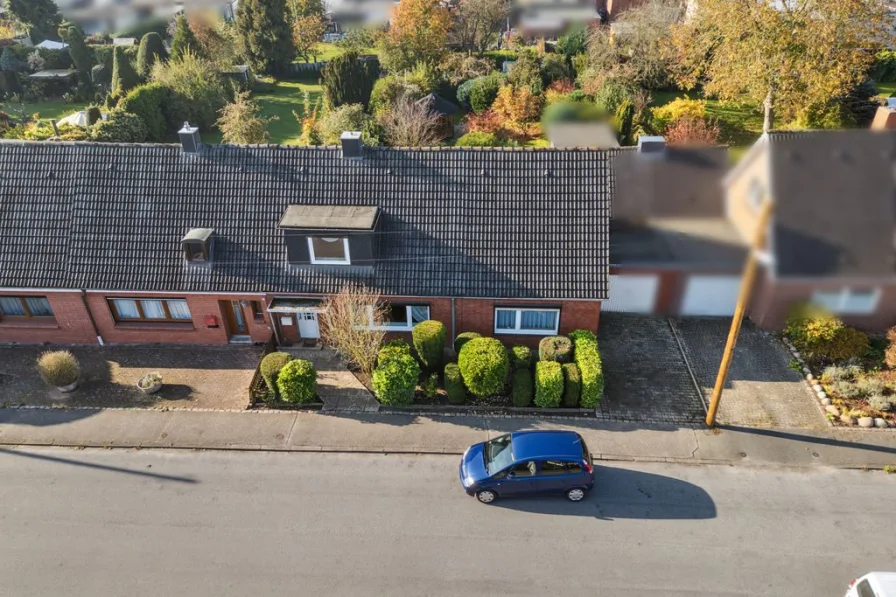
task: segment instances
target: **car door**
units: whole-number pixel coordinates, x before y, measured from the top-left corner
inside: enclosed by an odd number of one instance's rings
[[[499,494],[503,496],[516,496],[534,493],[538,491],[536,471],[537,473],[537,466],[535,460],[517,463],[508,469],[507,473],[504,478],[496,488]]]
[[[581,475],[575,475],[570,467],[570,463],[560,460],[544,460],[538,462],[538,471],[537,480],[540,492],[549,493],[561,493],[565,491],[576,484],[575,481]],[[577,469],[581,472],[581,466]]]

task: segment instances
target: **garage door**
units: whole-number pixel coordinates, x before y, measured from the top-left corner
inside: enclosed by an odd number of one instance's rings
[[[609,311],[635,313],[653,313],[659,284],[658,275],[610,275],[609,280],[609,301],[602,304],[602,311]]]
[[[681,315],[700,316],[729,316],[734,314],[740,287],[740,276],[691,276],[688,280],[681,310]]]

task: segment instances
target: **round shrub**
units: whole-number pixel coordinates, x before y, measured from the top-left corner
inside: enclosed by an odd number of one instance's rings
[[[535,396],[534,401],[537,406],[545,408],[555,408],[559,406],[563,393],[563,374],[560,363],[553,361],[541,361],[536,364],[535,375]]]
[[[581,379],[578,367],[573,363],[567,363],[562,365],[564,381],[563,406],[573,408],[580,406],[579,405],[581,390]]]
[[[475,78],[469,90],[469,103],[474,112],[479,113],[489,109],[497,96],[499,90],[504,83],[504,77],[498,73],[494,73],[489,75]]]
[[[406,405],[412,403],[421,370],[416,360],[409,354],[397,349],[391,352],[385,359],[381,359],[373,374],[372,383],[375,395],[383,404],[392,405]]]
[[[45,383],[52,386],[59,387],[67,386],[78,381],[80,374],[80,369],[79,364],[75,356],[70,351],[64,350],[59,351],[51,351],[41,354],[37,361],[38,372]]]
[[[463,82],[457,87],[456,98],[461,106],[468,108],[470,108],[469,99],[470,90],[475,81],[475,78]]]
[[[542,361],[552,361],[560,363],[567,363],[572,361],[573,345],[569,337],[561,336],[544,337],[539,344],[539,359]]]
[[[316,372],[312,363],[306,360],[296,359],[288,362],[280,370],[276,381],[279,392],[280,398],[286,402],[298,404],[303,404],[313,401],[316,395]]]
[[[474,332],[465,332],[458,335],[454,341],[453,346],[455,353],[459,354],[461,349],[468,341],[473,339],[482,337],[481,334]]]
[[[446,329],[441,322],[433,320],[426,320],[415,326],[412,331],[412,339],[414,347],[425,369],[429,371],[439,371],[442,367]]]
[[[531,406],[533,397],[533,384],[532,375],[530,371],[526,369],[520,369],[514,372],[512,383],[512,395],[514,407],[526,407]]]
[[[472,393],[478,396],[486,396],[498,394],[503,390],[509,369],[509,361],[506,350],[498,339],[481,337],[471,339],[462,346],[459,355],[458,362],[461,373],[466,386]]]
[[[377,362],[378,364],[382,364],[393,356],[402,355],[412,356],[410,345],[404,339],[394,339],[385,343],[378,353]]]
[[[462,376],[459,367],[456,363],[449,363],[445,366],[444,375],[444,380],[445,388],[449,402],[453,404],[463,404],[466,400],[466,389],[464,385]]]
[[[274,352],[265,356],[260,363],[260,372],[270,392],[277,393],[277,376],[282,369],[293,358],[290,354],[282,352]]]
[[[511,348],[509,352],[512,367],[514,370],[523,369],[527,369],[531,367],[532,359],[531,349],[527,346],[523,345],[516,345]]]
[[[170,90],[166,87],[156,83],[137,86],[126,94],[116,107],[125,112],[133,114],[140,118],[146,129],[148,142],[164,142],[169,134],[163,108],[170,99]]]

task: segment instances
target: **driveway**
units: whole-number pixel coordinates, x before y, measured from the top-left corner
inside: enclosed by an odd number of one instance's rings
[[[67,395],[45,385],[40,378],[35,367],[36,360],[42,352],[67,347],[22,346],[1,346],[0,351],[0,405],[12,406],[25,405],[46,406],[176,408],[243,409],[248,406],[248,387],[261,354],[261,347],[156,346],[146,347],[119,346],[68,347],[78,359],[82,370],[81,382],[77,390]],[[160,372],[165,384],[158,393],[147,396],[136,387],[137,380],[148,372]]]
[[[606,382],[605,395],[601,402],[598,417],[608,420],[625,421],[664,425],[700,425],[705,417],[705,408],[689,373],[683,356],[668,321],[664,318],[620,313],[601,313],[599,330],[599,342]]]
[[[821,428],[827,426],[815,400],[799,375],[788,367],[791,357],[776,339],[759,329],[747,319],[742,327],[717,417],[718,423],[759,427]],[[730,318],[683,318],[674,321],[683,343],[688,360],[708,402],[715,380],[731,322]]]

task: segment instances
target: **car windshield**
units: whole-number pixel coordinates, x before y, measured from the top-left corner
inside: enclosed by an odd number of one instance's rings
[[[511,448],[511,436],[508,434],[493,439],[486,442],[484,452],[483,450],[486,469],[489,475],[492,475],[508,466],[513,462],[513,458]]]

